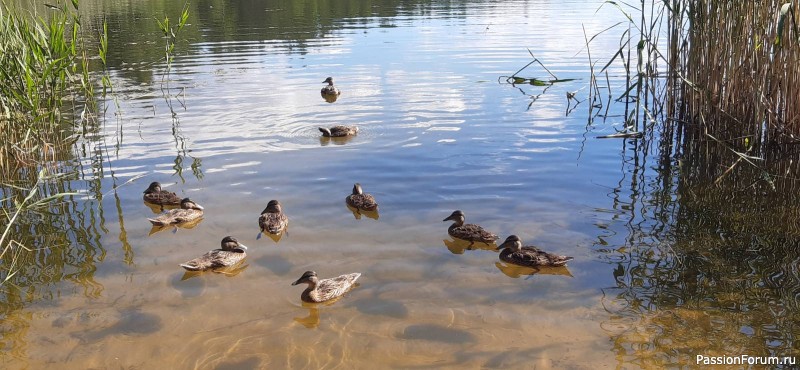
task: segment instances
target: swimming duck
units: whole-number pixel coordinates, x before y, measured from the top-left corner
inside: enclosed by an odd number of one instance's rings
[[[329,84],[321,89],[321,94],[326,95],[340,95],[341,91],[337,88],[334,85],[333,79],[332,77],[328,77],[321,83],[325,83]]]
[[[189,198],[183,198],[180,203],[181,208],[169,210],[152,219],[147,219],[154,225],[162,226],[161,225],[177,224],[195,220],[203,216],[203,207],[197,204]]]
[[[522,241],[517,235],[510,235],[497,249],[502,249],[499,258],[506,262],[522,266],[564,266],[568,261],[573,260],[573,257],[557,255],[542,251],[535,247],[531,246],[522,246]]]
[[[346,203],[350,206],[357,209],[359,211],[373,211],[377,209],[378,205],[374,198],[371,194],[364,194],[360,183],[355,183],[352,192],[352,194],[346,197]]]
[[[361,273],[354,273],[342,275],[335,278],[325,279],[319,280],[315,271],[306,271],[298,280],[292,283],[292,285],[297,285],[305,282],[309,286],[301,293],[301,300],[311,303],[315,303],[327,301],[340,296],[347,292],[361,275]]]
[[[355,135],[357,134],[359,130],[357,126],[350,126],[338,125],[329,128],[319,127],[319,131],[322,132],[324,137],[343,137]]]
[[[465,220],[465,216],[463,212],[459,210],[456,210],[448,217],[443,220],[444,221],[451,220],[455,222],[448,228],[449,235],[455,238],[470,241],[471,244],[477,241],[489,244],[493,243],[500,237],[483,229],[481,226],[473,224],[464,224]]]
[[[189,271],[201,271],[218,268],[232,266],[243,260],[246,256],[246,246],[240,243],[233,236],[227,236],[221,240],[221,248],[212,250],[199,257],[179,265]]]
[[[180,205],[182,199],[173,192],[166,191],[161,189],[161,184],[158,182],[152,182],[149,186],[144,192],[143,200],[146,202],[161,205],[171,205],[175,206]]]
[[[268,204],[261,214],[258,221],[261,231],[276,235],[280,235],[286,228],[288,224],[288,218],[282,211],[282,205],[276,200],[270,200]]]

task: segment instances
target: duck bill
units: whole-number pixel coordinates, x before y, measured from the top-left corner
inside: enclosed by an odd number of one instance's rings
[[[248,248],[248,247],[242,244],[238,244],[237,248],[239,249],[243,252],[247,250]]]
[[[301,283],[302,283],[303,278],[301,278],[297,280],[291,284],[293,286],[297,285]]]
[[[455,220],[453,215],[452,215],[448,217],[442,220],[444,221],[442,222],[452,220],[454,221]]]
[[[200,210],[204,210],[204,207],[203,207],[199,205],[195,204],[195,207],[193,208]]]

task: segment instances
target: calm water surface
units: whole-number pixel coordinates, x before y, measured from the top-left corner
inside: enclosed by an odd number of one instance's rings
[[[57,267],[48,267],[46,255],[7,296],[1,335],[3,368],[312,368],[628,368],[694,365],[694,355],[797,355],[798,256],[769,251],[796,245],[796,238],[745,240],[766,250],[766,255],[742,246],[701,202],[670,206],[682,198],[673,180],[655,171],[664,165],[643,154],[636,141],[594,139],[620,127],[623,105],[613,106],[607,120],[595,117],[590,126],[586,101],[569,114],[566,92],[577,91],[579,100],[586,99],[589,76],[582,24],[590,36],[624,19],[618,10],[580,1],[427,2],[197,1],[191,4],[190,25],[180,33],[170,77],[163,80],[163,42],[153,17],[178,16],[181,3],[142,1],[96,1],[83,4],[87,23],[96,25],[104,12],[110,24],[110,71],[119,101],[77,145],[76,160],[66,162],[81,173],[69,187],[81,193],[66,205],[74,220],[42,234],[67,234]],[[450,239],[444,219],[455,209],[503,238],[512,233],[547,250],[576,257],[567,268],[537,271],[505,265],[490,248],[466,246]],[[146,219],[154,214],[141,200],[142,192],[152,180],[205,206],[205,219],[192,228],[152,232]],[[216,247],[227,234],[250,246],[245,266],[231,274],[187,274],[177,265]],[[360,285],[333,304],[300,304],[301,287],[289,285],[308,269],[326,277],[361,271]],[[527,48],[559,78],[576,80],[545,88],[497,83],[532,60]],[[277,242],[258,235],[257,217],[270,199],[279,199],[290,219],[289,234]],[[343,200],[357,181],[381,203],[378,218],[355,217]],[[360,135],[346,141],[319,139],[318,125],[359,124]],[[595,57],[610,57],[618,47],[618,32],[592,42]],[[327,103],[318,93],[326,76],[333,76],[343,93],[335,103]],[[712,253],[733,246],[745,251],[734,266]],[[536,64],[521,75],[549,80],[550,76]],[[609,76],[617,90],[625,83],[618,71]]]

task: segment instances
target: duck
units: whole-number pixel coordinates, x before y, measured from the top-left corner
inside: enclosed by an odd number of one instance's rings
[[[309,285],[301,294],[301,300],[310,303],[317,303],[327,301],[343,295],[353,286],[355,282],[361,275],[361,273],[354,273],[346,274],[333,278],[319,280],[315,271],[306,271],[300,278],[291,284],[292,286],[304,283]]]
[[[318,128],[322,133],[324,137],[343,137],[352,136],[357,134],[359,130],[357,126],[352,126],[338,125],[329,128],[321,127]]]
[[[470,246],[476,241],[488,244],[494,243],[500,237],[485,230],[481,226],[474,224],[464,224],[465,220],[465,214],[460,210],[455,210],[452,214],[443,220],[444,221],[451,220],[455,222],[448,228],[449,235],[455,238],[470,241]]]
[[[350,206],[354,208],[359,211],[373,211],[377,210],[378,206],[376,202],[374,197],[370,194],[364,194],[360,183],[355,183],[353,187],[352,194],[346,197],[346,203]]]
[[[232,266],[237,264],[245,258],[247,248],[244,244],[239,243],[237,239],[231,236],[227,236],[222,239],[220,249],[211,250],[200,257],[186,262],[179,265],[189,271],[204,271],[209,269],[213,269]]]
[[[288,218],[282,211],[282,207],[278,200],[270,200],[260,216],[258,222],[262,233],[265,232],[275,235],[279,235],[284,232],[288,224]]]
[[[181,204],[181,199],[176,193],[164,190],[161,189],[161,184],[158,182],[152,182],[149,186],[144,192],[143,199],[146,202],[159,205],[177,206]]]
[[[334,86],[334,82],[332,77],[328,77],[321,83],[327,83],[328,85],[323,87],[321,90],[321,94],[324,95],[335,95],[337,96],[341,94],[340,90]]]
[[[532,246],[523,246],[522,241],[517,235],[511,235],[497,248],[502,250],[499,257],[502,261],[521,266],[535,267],[542,266],[563,266],[569,261],[574,259],[574,257],[558,255],[546,252]]]
[[[148,219],[152,224],[158,226],[174,224],[178,224],[195,220],[203,216],[203,210],[204,208],[188,198],[183,198],[180,203],[181,208],[166,211],[155,218]]]

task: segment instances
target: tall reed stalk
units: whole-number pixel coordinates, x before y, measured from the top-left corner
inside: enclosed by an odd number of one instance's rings
[[[71,134],[71,122],[65,122],[61,116],[61,108],[66,101],[82,101],[85,109],[92,106],[93,87],[89,71],[89,56],[80,33],[80,17],[78,13],[78,0],[57,0],[54,5],[47,5],[48,11],[44,16],[10,3],[6,0],[0,0],[0,165],[4,174],[9,174],[22,167],[32,167],[44,160],[53,159]]]

